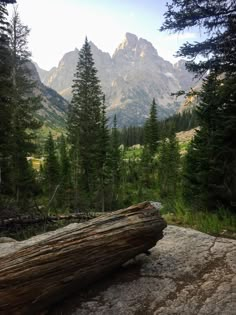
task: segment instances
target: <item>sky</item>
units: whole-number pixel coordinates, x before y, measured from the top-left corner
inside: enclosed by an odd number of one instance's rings
[[[123,40],[126,32],[132,33],[151,42],[161,57],[173,63],[178,60],[172,56],[185,41],[194,41],[199,38],[199,34],[195,31],[190,30],[184,33],[176,34],[170,34],[167,32],[160,32],[159,29],[164,19],[163,15],[165,11],[165,4],[168,0],[32,0],[17,0],[20,16],[23,23],[29,26],[31,30],[29,38],[29,48],[32,53],[32,59],[42,68],[46,70],[58,65],[58,63],[65,53],[76,48],[80,49],[84,42],[86,35],[100,50],[113,54],[116,48]]]

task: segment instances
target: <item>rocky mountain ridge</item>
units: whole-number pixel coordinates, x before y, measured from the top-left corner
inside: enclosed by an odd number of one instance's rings
[[[64,126],[65,122],[65,117],[68,105],[68,102],[59,94],[51,88],[43,84],[40,79],[36,66],[32,62],[28,62],[27,67],[29,68],[31,79],[35,84],[33,91],[33,95],[41,97],[41,102],[42,108],[37,112],[37,116],[44,122],[44,125],[47,125],[52,128],[56,128]],[[40,74],[43,75],[43,73]]]
[[[130,33],[126,33],[124,40],[120,43],[112,56],[100,50],[94,43],[90,42],[91,48],[101,84],[103,90],[106,95],[108,117],[113,117],[116,113],[119,126],[137,125],[141,125],[148,116],[151,102],[154,97],[157,104],[159,117],[164,118],[173,114],[179,109],[182,99],[177,99],[170,94],[181,90],[187,90],[194,84],[193,77],[184,67],[184,61],[181,60],[174,65],[160,57],[151,42]],[[78,48],[65,54],[57,66],[48,71],[42,70],[37,66],[38,72],[43,83],[47,86],[54,89],[67,100],[71,100],[71,88],[78,58]]]

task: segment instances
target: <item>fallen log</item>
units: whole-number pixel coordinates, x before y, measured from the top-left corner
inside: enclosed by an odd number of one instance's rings
[[[85,287],[114,270],[128,260],[143,252],[155,246],[156,242],[164,236],[162,232],[167,223],[161,218],[159,211],[160,204],[151,202],[145,202],[114,212],[108,213],[84,223],[74,223],[55,231],[46,233],[20,242],[13,242],[0,244],[0,314],[39,314],[41,310],[46,310],[51,305],[61,300],[74,291]]]
[[[5,230],[10,228],[19,227],[25,227],[29,225],[47,223],[51,223],[62,220],[88,220],[99,216],[103,214],[105,214],[101,212],[82,212],[78,213],[74,213],[66,215],[62,215],[40,216],[21,216],[9,218],[0,218],[0,230]]]

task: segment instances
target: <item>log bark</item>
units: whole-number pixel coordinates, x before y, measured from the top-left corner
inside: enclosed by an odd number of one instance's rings
[[[145,202],[114,212],[108,213],[84,223],[73,223],[63,228],[34,237],[25,241],[0,244],[0,314],[38,314],[42,311],[48,309],[50,305],[54,304],[73,292],[83,288],[114,270],[128,260],[143,252],[155,246],[156,242],[163,237],[163,230],[167,225],[159,214],[159,203]]]

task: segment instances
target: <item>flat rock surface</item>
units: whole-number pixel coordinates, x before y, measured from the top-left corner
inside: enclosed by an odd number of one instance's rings
[[[111,276],[93,285],[86,291],[81,292],[49,311],[49,315],[114,315],[167,315],[171,314],[192,315],[236,315],[236,240],[215,237],[190,229],[173,226],[169,226],[164,232],[165,236],[151,251],[150,257],[143,254],[132,260]]]

